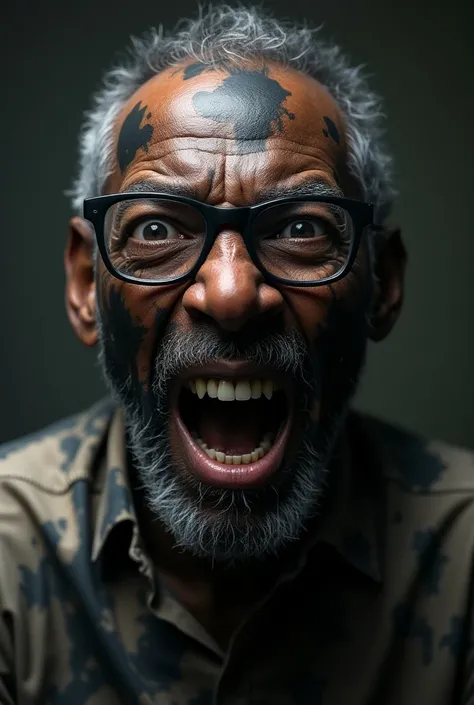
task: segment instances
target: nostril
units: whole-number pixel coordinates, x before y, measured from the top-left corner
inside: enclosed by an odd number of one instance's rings
[[[253,263],[242,240],[240,246],[244,251],[236,247],[232,248],[228,242],[226,246],[216,244],[197,274],[195,282],[186,289],[183,296],[183,306],[190,316],[196,320],[212,320],[219,328],[232,332],[238,331],[257,319],[271,317],[282,310],[283,300],[281,293],[266,282],[262,274]],[[235,238],[229,242],[235,244]]]
[[[205,280],[201,279],[187,289],[183,296],[183,306],[190,316],[196,319],[210,319],[223,328],[236,331],[260,313],[260,300],[258,288],[251,280],[240,281],[234,276],[225,278],[221,276],[214,277],[208,276]]]

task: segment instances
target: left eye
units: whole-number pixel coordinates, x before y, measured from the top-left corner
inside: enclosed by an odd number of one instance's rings
[[[170,223],[164,220],[153,219],[149,219],[135,226],[131,235],[135,239],[152,241],[163,240],[180,239],[181,235],[177,229]]]
[[[287,224],[283,230],[276,236],[280,239],[285,238],[311,238],[320,237],[325,234],[326,229],[322,221],[312,218],[314,219],[305,219],[295,220]]]

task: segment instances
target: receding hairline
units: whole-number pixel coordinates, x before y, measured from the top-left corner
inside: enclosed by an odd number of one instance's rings
[[[206,69],[198,75],[189,78],[189,88],[192,88],[196,81],[203,80],[201,76],[216,74],[220,81],[219,73],[222,77],[227,77],[234,71],[259,71],[268,70],[270,78],[281,80],[286,74],[290,80],[298,80],[322,92],[329,102],[343,125],[346,126],[346,117],[336,98],[320,80],[312,75],[286,63],[270,59],[258,61],[250,58],[237,64],[229,65],[206,65]],[[200,63],[190,59],[166,67],[144,81],[124,103],[115,121],[116,126],[120,124],[129,111],[137,102],[141,93],[155,83],[159,84],[164,81],[170,76],[182,75],[187,67]],[[196,90],[202,89],[196,86]],[[292,101],[290,96],[288,100]]]

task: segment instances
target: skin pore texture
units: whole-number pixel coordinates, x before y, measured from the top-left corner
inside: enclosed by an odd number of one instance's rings
[[[401,306],[404,254],[397,230],[388,234],[378,249],[375,280],[365,236],[351,273],[331,286],[303,288],[269,285],[252,262],[240,234],[224,228],[194,280],[163,286],[141,286],[120,281],[108,273],[100,257],[95,264],[89,223],[73,218],[66,257],[68,313],[76,332],[86,345],[98,344],[105,377],[124,410],[130,461],[130,476],[144,540],[159,573],[185,604],[222,644],[226,644],[233,630],[281,571],[285,557],[298,552],[303,529],[318,520],[327,477],[336,471],[334,457],[349,402],[362,369],[368,336],[381,340],[391,330]],[[116,162],[104,193],[168,189],[221,208],[253,205],[300,186],[321,183],[347,197],[361,198],[358,186],[348,171],[346,129],[340,108],[324,87],[311,78],[277,64],[248,64],[230,69],[191,62],[163,71],[140,88],[126,104],[116,124]],[[264,485],[246,489],[233,484],[207,485],[193,470],[193,458],[184,448],[173,412],[180,380],[214,360],[245,361],[274,374],[293,400],[294,413],[281,465]]]

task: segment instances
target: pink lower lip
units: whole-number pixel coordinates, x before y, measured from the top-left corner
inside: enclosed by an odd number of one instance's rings
[[[262,485],[274,474],[281,464],[292,425],[293,413],[291,409],[285,424],[279,433],[273,445],[264,457],[254,463],[237,465],[226,465],[212,460],[194,441],[176,408],[171,413],[171,422],[176,424],[176,428],[181,444],[181,449],[184,455],[186,464],[193,473],[204,483],[222,488],[241,489]]]

